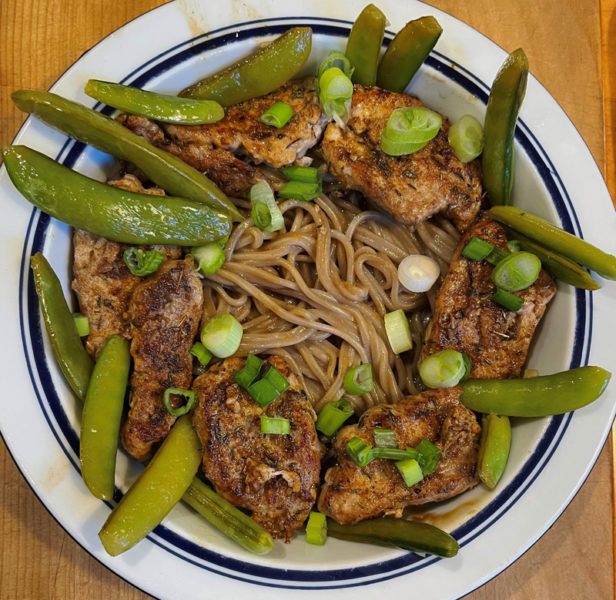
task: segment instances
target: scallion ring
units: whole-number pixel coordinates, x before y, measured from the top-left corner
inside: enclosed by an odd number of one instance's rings
[[[270,434],[285,435],[290,433],[290,423],[289,419],[276,417],[271,417],[264,415],[260,415],[261,433]]]
[[[402,309],[387,313],[384,317],[384,324],[387,337],[393,352],[398,354],[412,349],[412,341],[408,319]]]
[[[169,414],[175,417],[179,417],[189,412],[193,407],[195,400],[195,391],[177,388],[172,387],[165,389],[163,397],[164,404],[166,409]],[[183,397],[186,401],[184,404],[177,407],[173,407],[171,395]]]
[[[439,463],[441,455],[441,450],[427,438],[424,438],[416,448],[418,455],[417,459],[422,471],[425,476],[435,471]]]
[[[123,254],[123,259],[130,272],[136,276],[145,276],[156,272],[166,257],[161,253],[155,250],[145,250],[141,248],[133,247],[127,247]]]
[[[331,50],[319,66],[317,74],[317,81],[321,77],[324,72],[329,69],[335,67],[341,70],[347,77],[351,78],[354,71],[354,68],[349,60],[344,53],[336,50]]]
[[[90,330],[88,317],[85,316],[79,313],[73,314],[73,318],[79,337],[85,337],[89,335]]]
[[[403,479],[407,487],[410,487],[420,482],[423,478],[423,474],[420,466],[416,459],[409,458],[404,460],[396,461],[395,464]]]
[[[395,448],[383,448],[375,447],[372,451],[374,458],[379,459],[400,460],[415,459],[419,456],[416,450],[412,448],[403,449]]]
[[[284,225],[284,219],[282,214],[275,201],[273,192],[267,182],[260,181],[252,186],[249,194],[253,211],[253,220],[256,226],[262,230],[269,233],[280,230]],[[262,215],[263,208],[259,205],[265,204],[269,211],[270,218],[268,225],[260,226],[258,222],[263,225],[266,219],[260,215]],[[257,211],[258,211],[257,220],[255,220],[255,206],[258,206]]]
[[[494,245],[473,235],[463,248],[461,254],[465,257],[475,261],[480,261],[486,259],[494,249]]]
[[[278,192],[279,197],[287,199],[295,199],[303,201],[309,201],[320,197],[322,193],[322,187],[321,183],[311,183],[299,181],[288,181]]]
[[[464,376],[467,370],[467,364],[462,353],[452,349],[448,349],[436,353],[426,358],[419,366],[419,373],[422,380],[425,385],[430,388],[443,388],[452,387],[458,384]]]
[[[215,356],[219,358],[227,358],[236,352],[240,344],[243,333],[242,325],[231,314],[218,314],[208,321],[201,332],[201,341],[206,348]]]
[[[288,381],[280,372],[276,367],[270,365],[270,367],[263,376],[263,380],[267,381],[277,391],[279,395],[286,391],[290,385]]]
[[[212,353],[200,342],[196,342],[191,348],[190,353],[197,358],[201,366],[206,366],[210,361],[212,357]]]
[[[524,303],[524,299],[498,287],[496,291],[492,296],[492,300],[507,309],[513,312],[517,312],[521,308]]]
[[[282,167],[280,170],[283,175],[290,181],[295,181],[307,183],[320,184],[322,181],[322,174],[317,168],[313,167],[291,165],[291,166]]]
[[[293,117],[294,113],[293,108],[285,102],[276,102],[266,110],[260,117],[260,119],[264,124],[278,128],[282,128]]]
[[[327,538],[327,523],[325,514],[317,512],[310,512],[310,514],[306,526],[306,541],[311,544],[318,545],[324,545]]]
[[[398,267],[398,278],[400,282],[407,290],[417,293],[423,293],[428,291],[434,284],[437,280],[440,274],[440,265],[431,257],[419,254],[413,254],[404,258],[400,263]]]
[[[392,112],[381,135],[381,149],[388,155],[402,155],[418,151],[437,135],[442,125],[442,118],[438,113],[422,107],[406,107],[396,109]]]
[[[344,422],[354,414],[353,408],[350,402],[343,398],[337,401],[330,401],[322,408],[318,415],[316,423],[316,429],[327,436],[332,436],[344,423]]]
[[[483,149],[483,128],[480,122],[473,116],[466,114],[453,124],[449,130],[448,139],[458,159],[462,162],[466,163],[478,157],[481,153]]]
[[[349,77],[339,67],[331,67],[322,72],[318,80],[319,88],[319,100],[324,112],[336,122],[339,126],[344,127],[348,119],[350,112],[350,108],[353,91],[353,85]]]
[[[263,360],[253,354],[249,353],[247,356],[245,366],[239,371],[234,371],[234,380],[241,387],[247,390],[259,376],[260,371],[263,363]]]
[[[266,406],[278,398],[280,394],[270,382],[264,379],[260,379],[251,384],[247,389],[248,392],[259,406],[264,407]]]
[[[492,273],[492,280],[497,287],[509,292],[524,290],[531,286],[536,280],[541,269],[541,261],[536,255],[523,251],[510,254],[504,258],[497,264]]]
[[[394,431],[390,429],[374,429],[373,431],[374,443],[376,448],[398,448],[398,442],[397,437]]]
[[[344,377],[343,382],[344,389],[351,395],[359,395],[369,393],[374,390],[372,367],[371,363],[364,363],[360,365],[352,368],[347,371]]]
[[[346,451],[349,456],[355,463],[358,467],[363,468],[373,460],[374,460],[373,448],[358,437],[352,437],[346,444]]]
[[[208,243],[202,246],[192,248],[190,253],[197,264],[198,270],[207,275],[213,275],[224,264],[225,258],[225,254],[223,249],[218,241]]]

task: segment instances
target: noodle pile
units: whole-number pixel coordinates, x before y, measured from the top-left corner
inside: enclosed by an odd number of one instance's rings
[[[441,218],[419,225],[413,230],[376,211],[360,209],[358,193],[333,190],[313,202],[287,200],[278,204],[285,218],[285,228],[272,234],[259,230],[249,218],[235,227],[225,247],[226,261],[222,268],[205,280],[204,321],[219,313],[231,313],[243,324],[244,333],[238,354],[278,354],[286,359],[296,373],[317,413],[327,401],[340,399],[345,393],[342,383],[346,370],[361,363],[372,363],[375,388],[369,395],[347,397],[358,414],[376,403],[397,401],[406,395],[416,393],[417,370],[416,363],[438,285],[425,295],[408,292],[398,281],[397,265],[408,254],[427,254],[440,262],[442,274],[446,271],[459,235],[449,222]],[[383,314],[398,309],[404,310],[409,318],[414,350],[398,356],[391,351],[383,324]],[[240,207],[249,208],[247,201],[237,201]]]

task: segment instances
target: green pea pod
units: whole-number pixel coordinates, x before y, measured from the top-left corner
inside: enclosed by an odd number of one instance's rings
[[[480,479],[489,489],[494,489],[501,478],[506,466],[510,450],[511,436],[511,426],[508,416],[498,416],[494,414],[484,415],[482,423],[482,432],[480,444],[477,471]]]
[[[554,374],[524,379],[491,380],[466,380],[459,384],[463,391],[461,402],[470,409],[478,412],[520,417],[541,417],[565,413],[582,407],[594,401],[602,394],[610,380],[611,373],[599,367],[585,366]]]
[[[450,535],[444,531],[429,524],[401,519],[385,518],[379,518],[362,521],[351,525],[341,525],[332,519],[327,518],[327,532],[329,536],[350,541],[393,547],[397,547],[413,551],[433,554],[444,557],[452,557],[456,555],[459,549],[458,542]]]
[[[161,94],[115,83],[91,79],[87,83],[84,90],[87,95],[101,102],[127,113],[139,115],[158,121],[169,123],[191,125],[214,123],[224,118],[224,110],[217,102],[209,100],[197,100]]]
[[[45,257],[41,253],[37,253],[31,257],[31,264],[36,292],[39,298],[43,319],[55,357],[67,381],[74,392],[82,401],[85,397],[93,366],[92,360],[86,351],[79,336],[74,320],[73,315],[66,302],[60,282]]]
[[[257,554],[265,554],[271,551],[273,547],[273,541],[271,535],[247,515],[220,496],[199,479],[195,478],[184,495],[183,500],[209,522],[226,535],[247,550]]]
[[[177,420],[170,432],[154,456],[111,513],[99,533],[99,537],[108,554],[115,556],[129,549],[146,536],[157,526],[187,491],[201,463],[200,443],[197,435],[193,428],[191,415],[185,415]]]
[[[616,256],[606,253],[589,243],[557,227],[538,217],[518,208],[510,206],[498,206],[491,208],[489,212],[493,218],[526,236],[531,240],[580,264],[593,270],[601,276],[612,280],[616,279]]]
[[[222,238],[230,232],[229,217],[205,205],[180,198],[156,196],[131,192],[103,184],[79,174],[57,163],[44,155],[24,146],[11,146],[3,150],[4,162],[9,176],[16,187],[29,201],[48,214],[74,227],[80,228],[111,240],[131,244],[173,244],[187,246],[196,246]]]
[[[47,124],[80,141],[91,145],[118,158],[132,163],[147,175],[151,180],[170,194],[208,205],[213,209],[229,215],[237,222],[244,219],[232,203],[218,187],[200,172],[173,155],[152,145],[114,120],[96,111],[48,92],[21,90],[13,93],[11,97],[20,110],[33,114]]]
[[[528,59],[521,48],[511,53],[499,70],[492,85],[488,101],[484,123],[484,147],[482,157],[483,184],[492,205],[509,205],[513,181],[513,145],[515,129],[519,111],[525,94],[528,72]]]
[[[82,477],[88,488],[96,498],[112,501],[114,492],[115,468],[120,426],[130,366],[129,341],[117,335],[111,335],[105,344],[95,364],[89,384],[82,413],[80,444],[80,457]]]
[[[434,17],[427,16],[409,22],[398,33],[390,43],[379,65],[377,75],[377,85],[381,88],[400,93],[404,91],[437,42],[442,32],[442,28]]]
[[[591,276],[590,274],[576,263],[561,255],[532,241],[519,233],[507,228],[509,238],[514,240],[519,243],[520,249],[534,254],[541,260],[542,266],[556,278],[566,283],[582,289],[595,290],[601,287]]]
[[[312,30],[308,27],[294,27],[247,57],[241,59],[222,70],[188,87],[181,92],[179,96],[200,99],[215,100],[223,106],[229,106],[256,97],[264,95],[276,89],[291,79],[303,66],[310,55],[312,36]]]
[[[386,23],[386,18],[382,11],[372,4],[368,4],[362,11],[354,23],[348,38],[345,54],[354,68],[352,81],[368,87],[375,86],[380,52],[382,45]]]

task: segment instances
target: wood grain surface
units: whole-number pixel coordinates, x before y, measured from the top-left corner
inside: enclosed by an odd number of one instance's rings
[[[606,84],[602,85],[600,18],[603,18],[604,55],[616,56],[615,0],[569,0],[520,0],[514,2],[434,0],[430,3],[468,23],[509,51],[522,45],[529,58],[532,73],[541,81],[569,115],[587,143],[601,169],[605,172],[605,160],[603,102],[614,115],[615,102],[614,68],[604,65]],[[77,599],[143,600],[150,597],[116,576],[79,547],[44,509],[21,476],[4,445],[0,443],[0,600]],[[554,526],[517,562],[500,575],[468,596],[466,600],[609,599],[614,597],[612,514],[612,468],[610,447],[606,446],[586,483]],[[20,88],[47,89],[84,51],[120,25],[163,2],[152,0],[0,0],[0,145],[9,144],[25,117],[10,102],[10,92]],[[609,181],[614,185],[614,117],[608,115],[606,135]],[[4,401],[16,401],[5,392]]]

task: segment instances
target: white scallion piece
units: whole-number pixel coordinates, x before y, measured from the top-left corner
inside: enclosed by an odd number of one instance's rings
[[[419,293],[426,292],[431,288],[438,278],[440,274],[440,268],[437,262],[429,256],[414,254],[404,258],[399,265],[398,270],[398,277],[401,284],[409,291]]]

